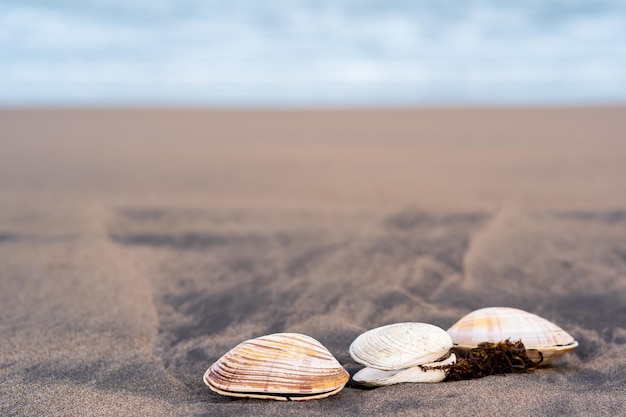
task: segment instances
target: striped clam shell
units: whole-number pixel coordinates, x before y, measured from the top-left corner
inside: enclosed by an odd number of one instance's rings
[[[277,333],[242,342],[224,355],[211,365],[204,375],[204,382],[210,389],[219,394],[238,397],[296,401],[323,398],[335,394],[341,390],[349,378],[349,374],[326,348],[316,340],[308,336],[295,333]]]
[[[366,332],[356,338],[349,348],[350,355],[357,362],[367,366],[352,377],[354,381],[367,386],[378,386],[409,382],[441,382],[445,377],[444,366],[454,364],[456,357],[449,354],[453,344],[450,336],[442,329],[429,323],[399,323],[383,326]]]
[[[553,323],[534,314],[519,309],[504,307],[491,307],[477,310],[465,316],[455,323],[447,332],[452,338],[455,348],[464,351],[468,351],[482,342],[489,342],[494,343],[507,340],[516,341],[521,340],[526,347],[529,358],[538,364],[546,365],[562,355],[578,346],[578,342],[565,331]]]

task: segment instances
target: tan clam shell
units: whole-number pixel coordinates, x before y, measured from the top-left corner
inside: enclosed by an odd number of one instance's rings
[[[557,358],[578,346],[578,342],[569,334],[553,323],[534,314],[519,309],[504,307],[490,307],[480,309],[470,313],[462,318],[449,328],[447,332],[452,338],[455,348],[466,351],[476,347],[480,342],[489,342],[494,343],[506,340],[516,341],[521,340],[526,347],[529,358],[538,364],[547,365]]]
[[[211,365],[204,375],[203,381],[213,391],[223,395],[239,397],[297,401],[323,398],[335,394],[341,390],[349,378],[349,374],[320,342],[308,336],[295,333],[277,333],[245,341],[236,346]]]
[[[452,347],[452,340],[445,330],[431,324],[407,322],[387,325],[367,331],[356,338],[349,348],[350,355],[357,362],[367,366],[352,377],[354,381],[367,386],[377,386],[408,382],[441,382],[445,377],[445,371],[439,367],[455,363],[456,357],[449,354]]]

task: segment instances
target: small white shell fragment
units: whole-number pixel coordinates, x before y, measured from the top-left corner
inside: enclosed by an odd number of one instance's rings
[[[277,333],[242,342],[217,360],[205,373],[203,379],[206,385],[213,391],[223,395],[236,397],[299,401],[323,398],[338,393],[349,379],[349,374],[323,345],[311,337],[295,333]]]
[[[504,307],[491,307],[477,310],[466,315],[449,328],[447,332],[451,336],[454,343],[454,347],[462,351],[467,351],[478,346],[482,342],[497,343],[508,339],[513,342],[521,340],[526,348],[529,358],[540,365],[547,365],[557,358],[577,347],[578,343],[571,335],[553,323],[534,314],[519,309]]]
[[[423,323],[406,322],[387,325],[367,331],[356,338],[350,346],[349,351],[352,358],[367,367],[353,375],[354,381],[367,386],[376,386],[407,382],[439,382],[445,378],[445,371],[440,367],[455,363],[456,357],[449,354],[453,344],[450,336],[442,329],[434,325]]]

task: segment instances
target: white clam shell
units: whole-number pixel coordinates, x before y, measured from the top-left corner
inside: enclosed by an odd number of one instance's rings
[[[387,325],[370,330],[357,337],[350,346],[349,351],[352,358],[357,362],[367,366],[383,370],[397,370],[433,362],[446,355],[452,347],[452,340],[445,330],[431,324],[407,322]]]
[[[545,365],[562,355],[578,346],[578,342],[565,331],[553,323],[534,314],[519,309],[504,307],[491,307],[477,310],[465,316],[455,323],[447,332],[452,338],[455,348],[466,351],[476,347],[480,342],[488,342],[495,343],[509,339],[514,342],[520,340],[525,344],[529,358],[538,364]]]
[[[452,341],[449,335],[442,329],[431,324],[406,322],[387,325],[367,331],[356,338],[350,346],[349,351],[352,358],[367,367],[353,375],[353,380],[363,385],[376,386],[407,382],[439,382],[445,378],[445,371],[439,367],[456,362],[455,356],[450,356]],[[447,360],[439,362],[443,357]]]
[[[329,351],[315,339],[305,335],[294,333],[277,333],[242,342],[217,360],[206,372],[203,379],[210,389],[220,394],[238,397],[301,401],[327,397],[340,391],[348,380],[350,376]]]
[[[456,361],[456,356],[452,353],[447,359],[440,361],[427,364],[414,366],[404,369],[391,371],[378,369],[367,367],[362,369],[353,376],[353,380],[361,385],[372,387],[390,385],[400,383],[434,383],[443,381],[446,376],[445,366],[453,365]]]

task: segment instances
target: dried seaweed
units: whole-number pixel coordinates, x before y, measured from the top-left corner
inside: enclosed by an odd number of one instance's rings
[[[446,381],[454,381],[481,378],[486,376],[510,373],[525,373],[534,371],[537,364],[528,358],[525,347],[521,341],[513,342],[507,339],[505,341],[494,343],[485,342],[481,343],[475,348],[470,350],[466,358],[459,358],[455,364],[450,366],[447,372]]]

